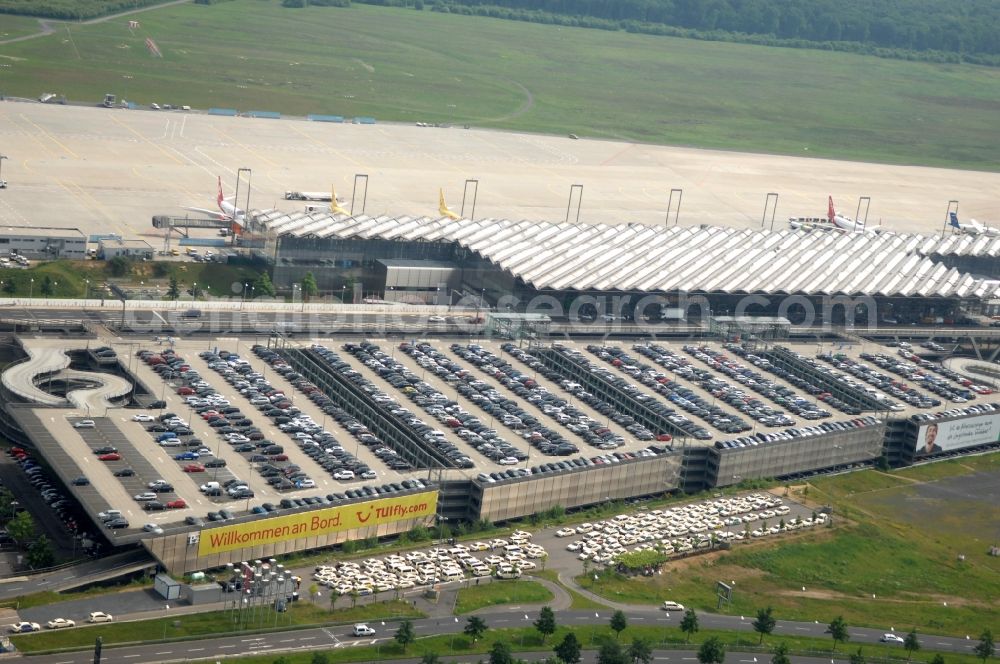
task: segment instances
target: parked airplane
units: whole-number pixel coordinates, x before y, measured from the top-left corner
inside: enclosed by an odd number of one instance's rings
[[[350,216],[350,213],[340,205],[343,201],[343,199],[338,198],[335,192],[335,188],[331,184],[331,196],[330,209],[332,213]]]
[[[789,217],[789,224],[792,229],[834,231],[854,233],[879,234],[884,230],[879,226],[867,226],[863,223],[837,213],[831,195],[828,199],[828,211],[827,218]]]
[[[443,193],[443,189],[439,189],[439,213],[444,217],[454,220],[460,219],[460,216],[448,208]]]
[[[984,235],[988,237],[996,237],[1000,236],[1000,229],[988,227],[974,219],[970,219],[968,223],[961,223],[957,216],[957,212],[949,212],[949,226],[954,232],[971,235]]]
[[[183,209],[208,215],[220,221],[230,221],[234,222],[231,229],[234,234],[242,233],[243,226],[245,222],[245,211],[238,208],[229,200],[234,200],[234,196],[229,199],[224,197],[220,176],[218,179],[217,205],[219,210],[191,207],[183,207]]]

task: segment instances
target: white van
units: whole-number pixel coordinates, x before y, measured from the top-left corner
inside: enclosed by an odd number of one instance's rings
[[[520,570],[512,566],[502,565],[496,569],[496,578],[501,579],[518,579],[521,575]]]
[[[461,570],[453,568],[442,570],[442,582],[449,582],[462,580],[464,576]]]
[[[661,608],[666,611],[684,611],[685,609],[684,605],[674,601],[664,601]]]

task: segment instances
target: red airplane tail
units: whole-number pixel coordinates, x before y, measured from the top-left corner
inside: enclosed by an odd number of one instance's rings
[[[833,223],[836,215],[832,198],[832,196],[828,196],[828,221]]]
[[[221,210],[222,203],[224,199],[223,190],[221,182],[221,175],[218,178],[218,186],[217,203]]]

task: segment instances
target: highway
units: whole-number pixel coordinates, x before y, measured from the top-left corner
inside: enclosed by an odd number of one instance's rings
[[[351,626],[336,626],[256,634],[239,634],[213,638],[109,648],[103,649],[102,662],[124,662],[135,664],[256,655],[284,651],[347,648],[391,642],[397,625],[393,622],[371,622],[377,633],[375,637],[358,639],[350,635]],[[494,629],[529,627],[538,616],[537,608],[525,611],[515,606],[501,612],[477,613]],[[864,628],[851,628],[849,643],[838,648],[841,652],[864,645],[870,657],[875,647],[888,653],[902,651],[901,646],[879,643],[883,631]],[[625,611],[629,624],[678,628],[681,613],[667,613],[654,608]],[[461,634],[466,618],[424,618],[413,622],[417,636]],[[556,616],[558,624],[570,626],[607,626],[612,609],[593,611],[559,611]],[[722,629],[752,632],[752,616],[727,616],[703,613],[698,615],[701,630]],[[970,653],[977,640],[920,635],[923,649],[954,653]],[[778,621],[774,634],[829,639],[824,623]],[[80,652],[32,656],[30,661],[42,664],[88,664],[93,661],[92,648]],[[691,651],[674,651],[663,655],[678,661],[694,660]],[[756,661],[752,653],[729,653],[726,661]],[[628,642],[628,630],[623,633],[623,642]],[[274,614],[280,625],[281,614]],[[490,632],[483,639],[490,643]]]

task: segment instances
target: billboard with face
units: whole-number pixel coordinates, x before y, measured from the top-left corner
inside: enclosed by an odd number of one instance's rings
[[[963,419],[922,425],[918,432],[915,449],[916,456],[928,455],[993,442],[1000,440],[1000,414],[990,414]]]

